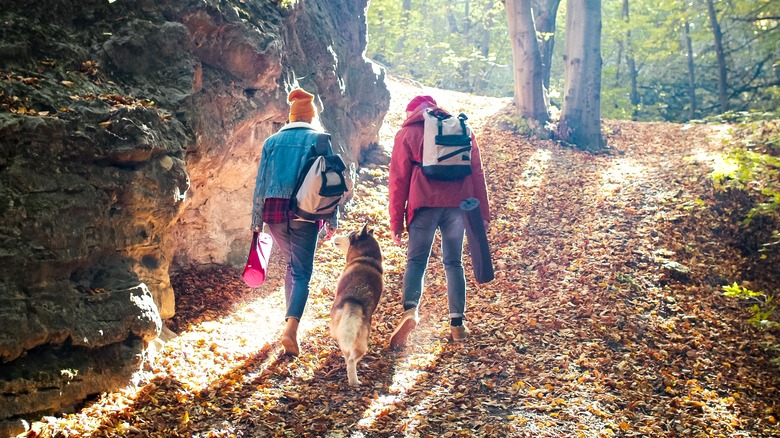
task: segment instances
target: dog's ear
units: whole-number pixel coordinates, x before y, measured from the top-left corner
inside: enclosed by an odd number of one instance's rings
[[[365,237],[369,234],[371,234],[373,233],[373,229],[369,231],[368,227],[368,223],[366,223],[363,228],[361,232],[361,237]]]

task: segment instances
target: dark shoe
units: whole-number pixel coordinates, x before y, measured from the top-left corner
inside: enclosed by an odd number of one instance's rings
[[[419,318],[416,307],[405,311],[400,322],[393,333],[390,339],[390,349],[399,349],[405,347],[409,335],[416,326],[419,320]]]

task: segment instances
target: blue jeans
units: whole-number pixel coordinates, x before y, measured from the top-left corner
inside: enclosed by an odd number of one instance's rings
[[[417,210],[408,231],[407,265],[403,280],[403,303],[405,308],[419,305],[423,289],[423,280],[427,267],[436,230],[440,228],[441,234],[442,259],[446,276],[450,319],[464,317],[466,298],[466,287],[464,271],[462,263],[462,255],[465,226],[462,214],[458,207],[426,207]]]
[[[289,220],[288,222],[276,224],[267,224],[268,230],[280,252],[286,266],[285,284],[286,318],[301,319],[309,294],[309,285],[313,270],[314,258],[318,237],[319,229],[318,225],[312,222]]]

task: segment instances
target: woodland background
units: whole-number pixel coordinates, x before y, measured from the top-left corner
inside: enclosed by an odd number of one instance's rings
[[[727,148],[718,157],[709,181],[716,192],[731,199],[733,213],[746,250],[765,258],[780,245],[780,141],[777,130],[777,110],[780,105],[780,2],[768,0],[593,0],[585,8],[601,7],[600,52],[602,60],[600,85],[601,137],[607,138],[613,133],[604,120],[660,121],[678,123],[725,123],[733,137],[725,141]],[[584,14],[581,4],[567,9],[567,0],[518,0],[510,3],[518,15],[509,14],[510,2],[493,0],[413,1],[373,0],[367,12],[369,36],[366,56],[385,65],[390,73],[414,78],[423,85],[494,97],[510,97],[529,92],[514,82],[512,44],[508,20],[522,20],[523,11],[530,11],[541,56],[543,83],[547,96],[545,125],[552,130],[562,122],[561,111],[564,106],[567,10]],[[735,283],[726,292],[732,296],[755,301],[752,320],[758,324],[776,324],[774,292],[757,292]],[[515,114],[504,114],[503,124],[513,126],[515,132],[534,138],[541,131],[532,128],[530,115],[517,108]],[[526,54],[532,51],[527,42],[520,41]],[[599,152],[611,153],[609,144]],[[536,62],[528,57],[523,62]]]
[[[679,122],[710,117],[729,120],[740,117],[739,112],[763,113],[776,111],[780,103],[780,37],[778,33],[780,2],[769,0],[604,0],[602,4],[602,118]],[[366,55],[398,75],[411,77],[428,86],[499,97],[511,96],[513,91],[512,56],[503,1],[493,0],[372,0],[367,13],[369,37]],[[540,42],[553,41],[548,89],[551,104],[560,110],[563,85],[563,54],[566,31],[566,0],[533,0],[531,5],[538,11],[540,4],[557,12],[555,32],[537,32]],[[726,70],[728,105],[724,110],[719,103],[719,71],[715,38],[722,41]],[[711,4],[717,23],[712,21],[709,9]],[[715,23],[721,35],[716,37],[713,30]]]
[[[241,279],[241,267],[181,272],[171,277],[177,296],[175,317],[165,324],[180,335],[167,342],[157,358],[123,390],[103,393],[72,414],[48,416],[34,423],[26,437],[300,437],[513,437],[517,438],[604,437],[780,437],[778,382],[778,326],[767,321],[764,293],[743,301],[729,298],[722,287],[735,280],[757,291],[777,291],[778,252],[758,252],[764,237],[741,225],[743,196],[713,188],[710,174],[716,156],[755,134],[741,130],[730,133],[726,125],[607,121],[612,153],[595,155],[516,133],[511,124],[511,100],[416,86],[412,81],[387,76],[391,105],[380,132],[380,144],[388,148],[405,117],[404,106],[417,94],[431,94],[454,112],[467,111],[480,141],[494,215],[489,234],[497,279],[481,286],[473,281],[469,256],[464,258],[468,287],[467,321],[473,333],[468,343],[449,343],[446,287],[438,242],[434,245],[419,322],[405,351],[392,351],[387,344],[400,314],[405,247],[393,245],[387,225],[387,165],[366,165],[360,170],[354,200],[339,225],[342,233],[373,223],[384,254],[385,294],[373,318],[369,352],[357,369],[363,385],[349,388],[342,353],[328,334],[329,313],[344,257],[332,244],[319,245],[307,308],[300,327],[301,356],[286,357],[277,341],[284,326],[283,265],[272,255],[269,277],[261,288],[248,288]]]
[[[28,416],[32,423],[10,425],[30,436],[515,436],[519,437],[602,436],[780,436],[778,393],[780,246],[780,134],[775,113],[778,101],[778,1],[581,0],[601,7],[601,131],[607,148],[595,155],[551,138],[537,138],[512,108],[513,80],[504,3],[497,0],[464,1],[202,0],[163,2],[164,12],[144,2],[27,3],[16,1],[17,16],[2,20],[6,58],[0,77],[1,139],[15,147],[0,155],[0,188],[18,189],[23,176],[42,170],[39,157],[51,155],[54,170],[70,152],[34,155],[53,144],[74,147],[90,162],[98,149],[114,154],[146,142],[116,136],[135,122],[154,123],[149,138],[172,131],[170,150],[153,152],[148,162],[119,166],[111,159],[97,162],[146,178],[170,158],[193,183],[185,201],[155,183],[146,191],[181,216],[158,227],[138,227],[137,238],[161,243],[143,249],[176,258],[176,270],[142,255],[137,259],[162,271],[176,295],[174,315],[161,322],[176,335],[147,349],[147,359],[126,387],[95,393],[52,414]],[[255,140],[279,129],[287,110],[283,91],[293,80],[319,91],[325,127],[340,135],[358,165],[356,194],[343,219],[342,232],[373,222],[385,254],[386,292],[373,324],[370,352],[358,373],[367,384],[351,392],[344,383],[344,365],[337,347],[327,334],[328,312],[344,257],[328,244],[319,247],[299,358],[283,357],[278,344],[283,312],[283,272],[276,258],[264,287],[250,290],[240,279],[242,260],[225,256],[226,249],[244,259],[248,242],[245,205],[257,159]],[[469,275],[471,343],[447,343],[446,293],[440,264],[431,263],[421,321],[406,352],[390,352],[386,344],[398,318],[405,252],[391,243],[387,228],[387,153],[404,118],[404,106],[415,94],[434,94],[446,109],[467,112],[482,146],[493,210],[490,238],[498,275],[494,282],[477,286]],[[557,0],[522,0],[556,10],[554,32],[539,32],[537,38],[551,48],[548,87],[552,125],[562,104],[566,4]],[[72,388],[84,376],[62,366],[64,345],[52,343],[52,354],[18,365],[25,379],[33,362],[53,365],[62,388]],[[43,234],[14,201],[41,192],[37,180],[3,200],[0,212],[34,228],[24,234],[5,222],[19,236]],[[133,219],[149,224],[147,216],[126,214],[129,226],[115,218],[97,228],[105,236],[135,230]],[[112,295],[113,288],[96,282],[72,294],[93,303]],[[57,127],[64,140],[52,142],[51,130],[32,137],[20,125]],[[149,203],[130,196],[118,209],[106,202],[106,216]],[[136,185],[107,174],[109,196]],[[61,211],[56,202],[44,198],[29,215]],[[166,243],[179,241],[191,251],[190,258],[176,257]],[[19,272],[35,272],[27,258],[15,255]],[[62,203],[74,203],[72,186],[63,183]],[[62,316],[60,307],[39,304],[36,311]],[[82,279],[67,272],[58,293]],[[80,210],[102,212],[91,195]],[[378,144],[367,145],[362,136],[377,129]],[[342,34],[322,31],[329,16]],[[4,399],[27,389],[3,389]],[[50,380],[41,386],[48,391],[61,391]],[[181,58],[160,57],[157,46]],[[360,53],[386,67],[376,70]],[[73,174],[100,175],[74,166]],[[118,252],[106,238],[105,254]],[[247,58],[245,48],[267,64]],[[177,40],[160,29],[176,30]]]

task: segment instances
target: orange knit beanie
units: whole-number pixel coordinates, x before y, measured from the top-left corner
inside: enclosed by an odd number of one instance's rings
[[[288,100],[291,104],[289,115],[289,121],[293,122],[301,120],[311,121],[314,117],[315,113],[315,107],[313,103],[314,95],[311,94],[300,88],[296,88],[289,93]]]

